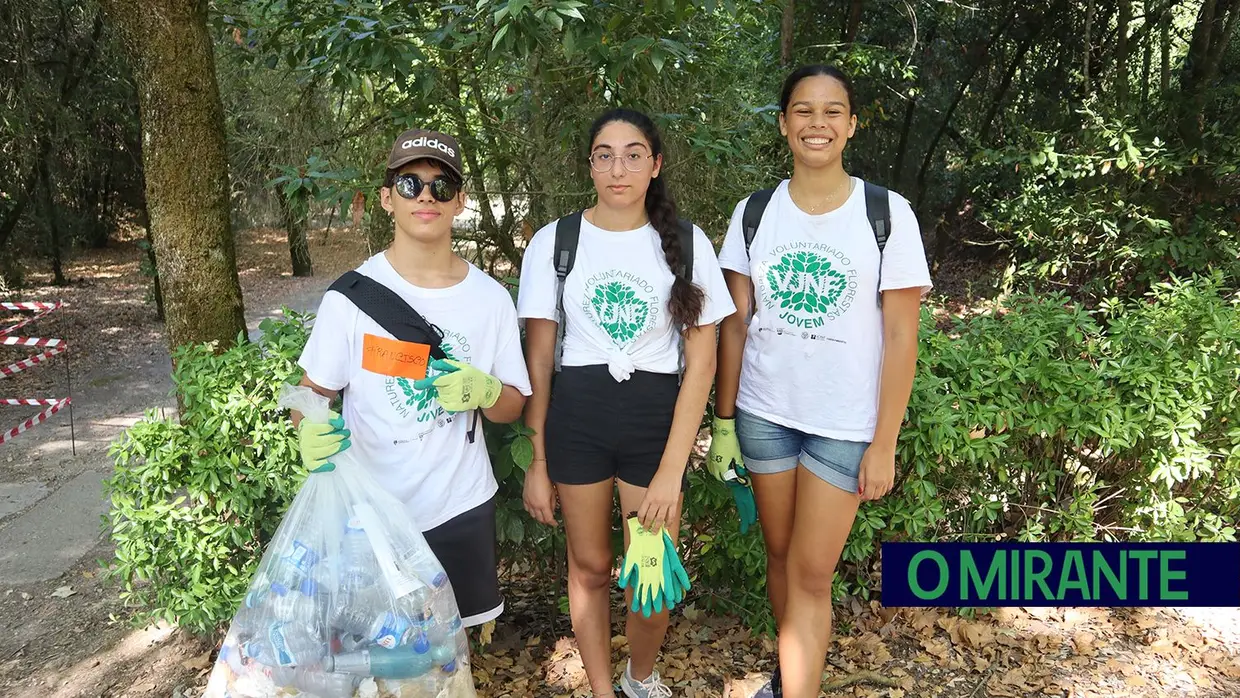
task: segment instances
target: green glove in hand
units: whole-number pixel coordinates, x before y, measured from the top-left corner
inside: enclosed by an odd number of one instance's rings
[[[297,427],[300,453],[303,465],[310,473],[329,472],[335,467],[328,459],[349,448],[351,444],[349,440],[350,432],[344,428],[344,423],[339,414],[333,411],[331,419],[326,424],[312,421],[306,418],[302,419]]]
[[[711,474],[728,485],[736,505],[740,522],[740,532],[744,535],[756,520],[756,506],[748,475],[740,449],[735,427],[735,420],[722,418],[715,416],[712,422],[712,440],[707,459],[707,465]]]
[[[749,528],[757,520],[756,505],[747,470],[742,465],[737,463],[725,475],[725,482],[728,486],[734,500],[740,521],[739,528],[742,535],[746,534]]]
[[[437,391],[437,400],[444,409],[450,412],[464,412],[479,408],[487,409],[493,406],[499,399],[503,386],[500,380],[466,363],[452,359],[442,360],[437,359],[431,362],[430,367],[444,372],[437,376],[424,378],[415,382],[414,387],[424,390],[434,387]]]
[[[630,607],[632,611],[648,617],[663,610],[665,605],[664,585],[665,581],[664,568],[665,553],[662,532],[651,532],[642,527],[637,516],[631,516],[627,521],[630,537],[630,542],[623,562],[619,585],[623,589],[631,588],[633,593]]]
[[[707,458],[707,466],[710,473],[718,480],[724,481],[726,472],[732,467],[732,463],[743,464],[743,459],[740,449],[735,427],[735,419],[715,416],[712,421],[712,439]]]
[[[665,578],[664,586],[668,599],[665,605],[669,611],[684,600],[685,594],[690,588],[690,581],[686,571],[682,564],[676,551],[676,547],[668,532],[664,528],[662,535],[664,546],[664,561],[663,566]]]

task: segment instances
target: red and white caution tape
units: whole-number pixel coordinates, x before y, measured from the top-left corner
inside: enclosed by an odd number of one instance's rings
[[[11,346],[49,346],[53,347],[62,345],[65,340],[54,338],[22,337],[3,337],[0,341],[0,345]]]
[[[0,331],[0,337],[8,336],[16,330],[29,324],[34,322],[61,307],[62,303],[58,301],[53,303],[41,303],[37,302],[25,303],[0,303],[0,308],[13,311],[28,310],[40,311],[35,315],[25,319]]]
[[[68,347],[65,343],[57,347],[54,347],[43,352],[5,366],[0,367],[0,377],[9,377],[41,363],[52,357],[67,351]]]
[[[72,401],[67,397],[57,401],[42,412],[0,435],[0,445],[14,438],[32,427],[41,423],[57,413]]]
[[[62,301],[57,301],[53,302],[0,302],[0,308],[13,311],[28,310],[54,310],[62,306]]]
[[[50,302],[0,302],[0,308],[11,311],[34,311],[35,315],[20,321],[0,331],[0,346],[47,347],[45,351],[0,368],[0,377],[8,377],[40,364],[54,356],[68,351],[66,340],[55,338],[23,337],[10,336],[13,332],[33,322],[62,307],[62,301]],[[71,397],[59,398],[0,398],[0,406],[47,406],[43,411],[0,435],[0,444],[7,442],[29,429],[42,423],[65,407],[71,405]]]

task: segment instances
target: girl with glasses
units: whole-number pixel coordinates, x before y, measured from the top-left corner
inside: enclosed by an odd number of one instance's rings
[[[635,512],[643,526],[656,533],[663,527],[677,541],[686,468],[708,398],[715,370],[715,324],[735,310],[709,239],[696,226],[683,238],[676,207],[663,176],[665,164],[661,136],[647,115],[623,109],[603,113],[590,129],[588,159],[597,198],[595,204],[570,221],[580,230],[572,266],[562,285],[562,317],[557,274],[557,220],[538,231],[528,245],[522,268],[517,314],[526,321],[527,359],[533,390],[524,419],[534,431],[534,461],[525,476],[525,509],[540,522],[554,526],[557,497],[564,520],[568,549],[569,606],[575,635],[594,696],[613,698],[609,593],[614,560],[611,541],[614,489],[618,489],[622,513]],[[649,616],[630,612],[625,619],[630,658],[619,684],[628,698],[664,698],[673,695],[653,668],[668,626],[667,611]],[[691,279],[685,276],[685,261],[692,254]],[[692,240],[692,252],[683,248],[682,239]]]
[[[917,221],[907,200],[847,174],[842,155],[856,128],[856,100],[850,80],[833,66],[813,65],[797,69],[785,80],[780,101],[779,127],[793,159],[793,175],[775,188],[752,236],[746,234],[745,213],[749,198],[737,204],[719,256],[738,312],[723,322],[720,335],[714,427],[709,458],[713,472],[740,465],[749,471],[767,552],[768,592],[779,629],[779,664],[770,686],[759,697],[817,698],[831,630],[832,585],[837,563],[860,503],[884,497],[894,483],[896,442],[911,390],[916,360],[920,300],[932,287]]]

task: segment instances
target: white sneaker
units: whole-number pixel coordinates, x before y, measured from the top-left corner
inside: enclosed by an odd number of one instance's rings
[[[672,690],[662,682],[657,671],[653,671],[649,677],[642,681],[638,681],[631,676],[631,659],[621,680],[620,685],[623,692],[628,698],[671,698],[673,694]]]

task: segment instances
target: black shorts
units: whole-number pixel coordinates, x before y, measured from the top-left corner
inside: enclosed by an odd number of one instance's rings
[[[461,514],[428,531],[423,532],[423,536],[442,565],[451,583],[462,621],[466,627],[480,625],[498,617],[504,609],[504,600],[499,590],[497,565],[496,510],[495,500],[493,496],[487,502]]]
[[[679,387],[678,375],[634,371],[628,380],[617,383],[605,365],[563,367],[555,377],[545,428],[545,438],[548,474],[552,482],[560,484],[592,484],[615,478],[634,486],[647,487],[658,469],[671,428]]]

